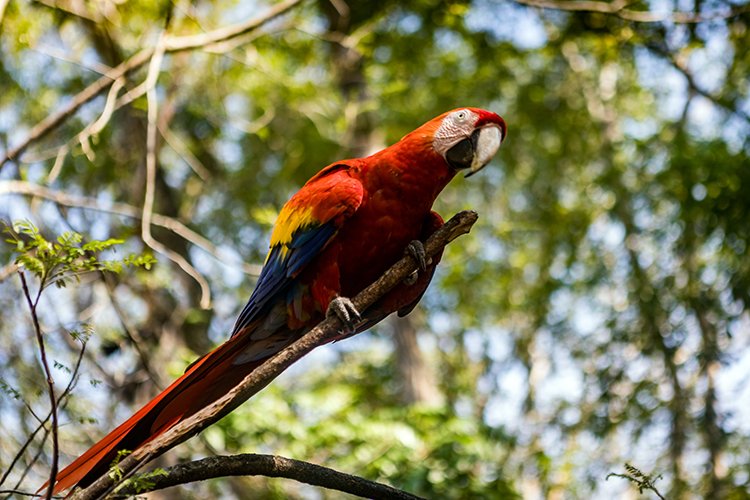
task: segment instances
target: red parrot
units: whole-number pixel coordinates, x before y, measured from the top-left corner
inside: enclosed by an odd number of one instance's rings
[[[443,224],[442,218],[430,209],[436,197],[459,170],[466,170],[470,176],[485,166],[497,151],[506,134],[506,124],[498,114],[475,108],[460,108],[440,115],[403,137],[399,142],[369,157],[339,161],[324,168],[307,182],[283,207],[271,235],[270,250],[253,293],[236,321],[231,338],[192,364],[180,378],[58,474],[53,492],[58,493],[76,485],[85,487],[107,471],[119,449],[135,450],[228,392],[257,366],[311,329],[328,314],[336,314],[347,328],[343,336],[368,328],[395,311],[403,316],[412,310],[426,289],[440,256],[426,263],[421,242]],[[406,249],[420,262],[421,273],[391,291],[368,311],[368,319],[363,321],[349,299],[375,280],[404,254]]]

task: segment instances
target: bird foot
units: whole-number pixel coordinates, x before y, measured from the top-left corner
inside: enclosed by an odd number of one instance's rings
[[[414,258],[419,268],[413,272],[402,281],[408,286],[415,284],[419,276],[418,271],[426,272],[427,266],[431,263],[431,259],[428,260],[424,246],[422,242],[418,240],[412,240],[407,246],[404,253]]]
[[[326,317],[337,317],[343,324],[345,328],[345,333],[351,333],[356,330],[356,326],[362,319],[360,313],[350,299],[343,297],[335,297],[329,304],[326,313]]]
[[[411,286],[415,284],[417,282],[419,275],[418,271],[415,270],[402,281],[406,286]]]
[[[417,240],[412,240],[407,246],[405,252],[408,256],[409,255],[414,258],[418,266],[418,269],[424,272],[427,270],[428,263],[425,249],[424,245],[421,241]]]

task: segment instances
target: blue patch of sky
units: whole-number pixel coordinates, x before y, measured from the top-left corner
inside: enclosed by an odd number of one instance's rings
[[[721,27],[706,34],[706,40],[705,47],[697,48],[691,52],[688,62],[688,66],[697,85],[702,89],[712,93],[720,91],[726,82],[727,71],[735,56],[733,47],[728,41],[728,31],[725,25],[721,25]],[[697,29],[701,30],[702,26],[700,24]]]
[[[266,2],[259,2],[254,0],[233,2],[233,5],[227,5],[223,8],[218,10],[221,14],[217,23],[220,26],[230,25],[238,22],[238,20],[248,19],[252,18],[265,11],[268,6]]]
[[[635,61],[638,74],[639,83],[657,94],[657,108],[661,116],[668,120],[678,120],[682,114],[688,95],[688,86],[684,76],[663,59],[655,55],[645,48],[635,48]]]
[[[662,129],[662,124],[655,118],[636,119],[632,117],[624,117],[621,122],[621,126],[624,134],[630,138],[637,140],[645,140],[657,134]]]
[[[726,350],[727,352],[738,353],[724,360],[722,369],[717,372],[716,379],[717,398],[720,408],[723,412],[726,420],[725,424],[730,431],[746,433],[750,432],[750,376],[747,369],[750,364],[750,343],[746,337],[738,333],[750,331],[750,317],[746,314],[731,325],[730,330],[736,334],[727,340],[731,344]]]
[[[480,0],[473,3],[471,10],[466,14],[465,21],[467,26],[470,30],[478,32],[485,32],[497,40],[512,42],[517,47],[523,49],[536,49],[542,47],[547,41],[547,34],[543,23],[536,10],[510,2],[499,3],[491,1]]]
[[[409,35],[413,34],[419,31],[422,27],[422,23],[421,19],[417,14],[407,13],[399,18],[395,25],[395,30],[402,34]]]
[[[240,145],[235,141],[221,137],[215,140],[212,145],[213,152],[221,163],[227,167],[230,171],[235,172],[239,170],[245,166],[243,151]]]
[[[708,140],[721,135],[724,127],[723,120],[726,113],[718,108],[713,102],[701,96],[697,96],[692,99],[688,109],[688,129],[692,134],[698,138]]]
[[[499,373],[496,381],[497,387],[495,394],[489,397],[485,410],[484,417],[487,424],[494,427],[503,427],[512,433],[518,432],[527,425],[520,416],[527,393],[528,381],[528,372],[520,362],[505,363],[504,369]]]

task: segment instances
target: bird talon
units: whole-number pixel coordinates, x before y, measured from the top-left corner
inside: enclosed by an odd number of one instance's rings
[[[403,280],[403,283],[408,286],[412,286],[413,285],[417,282],[419,275],[418,271],[415,270],[408,276]]]
[[[428,262],[424,245],[421,241],[417,240],[413,240],[407,245],[406,250],[406,254],[414,258],[417,264],[420,271],[424,272],[427,270]]]
[[[344,333],[353,333],[356,329],[356,325],[362,320],[360,313],[350,299],[343,297],[335,297],[329,304],[326,314],[327,317],[336,317],[342,322],[345,328]]]

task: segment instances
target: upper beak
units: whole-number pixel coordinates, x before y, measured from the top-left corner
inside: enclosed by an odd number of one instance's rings
[[[503,139],[501,130],[499,126],[492,124],[476,130],[472,135],[472,142],[474,145],[474,155],[470,166],[470,170],[465,177],[471,176],[486,166],[492,159],[498,150],[501,144]]]

